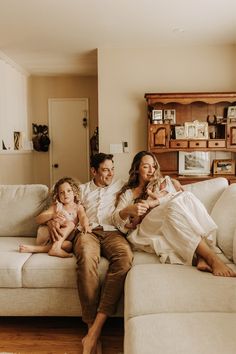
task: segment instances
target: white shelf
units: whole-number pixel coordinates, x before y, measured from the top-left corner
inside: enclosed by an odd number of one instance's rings
[[[27,154],[32,153],[33,150],[0,150],[0,155],[19,154]]]

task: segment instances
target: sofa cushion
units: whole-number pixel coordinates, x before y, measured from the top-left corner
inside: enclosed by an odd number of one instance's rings
[[[0,283],[2,288],[13,288],[22,287],[22,268],[27,259],[30,257],[30,254],[22,253],[18,253],[18,245],[22,239],[16,238],[0,237]]]
[[[210,273],[202,272],[198,271],[195,267],[179,265],[157,264],[143,264],[134,266],[129,272],[126,279],[125,288],[125,318],[128,319],[137,316],[152,314],[174,312],[202,312],[206,311],[227,312],[236,312],[236,282],[235,278],[219,277],[214,276]],[[236,272],[236,265],[230,264],[230,265]]]
[[[0,185],[0,236],[34,236],[36,233],[37,226],[35,222],[35,216],[41,212],[45,205],[46,200],[48,195],[48,187],[44,185]]]
[[[22,279],[23,287],[34,288],[77,288],[76,256],[74,256],[71,258],[62,258],[50,256],[44,252],[40,254],[32,254],[30,258],[28,258],[23,267]],[[101,281],[103,281],[108,267],[108,261],[104,258],[102,256],[99,265],[99,274]]]
[[[189,191],[193,193],[205,206],[208,212],[210,213],[216,202],[224,191],[228,186],[228,182],[226,178],[220,177],[203,181],[183,186],[184,189]]]
[[[236,228],[234,233],[233,248],[233,261],[236,265]]]
[[[128,321],[125,325],[125,340],[124,347],[125,349],[124,354],[155,354],[159,353],[170,354],[223,354],[221,353],[234,354],[236,351],[235,332],[236,313],[205,313],[171,313],[147,315],[133,318]]]
[[[213,219],[214,219],[218,226],[217,237],[217,241],[218,245],[227,257],[231,260],[233,259],[233,244],[234,234],[236,227],[236,184],[231,184],[223,193],[213,208],[211,215]]]
[[[134,255],[133,266],[139,264],[160,264],[160,261],[158,256],[154,253],[149,253],[141,251],[134,251]]]

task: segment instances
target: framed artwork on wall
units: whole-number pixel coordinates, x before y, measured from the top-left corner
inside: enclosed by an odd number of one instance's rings
[[[210,173],[210,153],[208,152],[195,151],[189,152],[180,151],[179,154],[179,170],[178,168],[179,175],[209,175]]]

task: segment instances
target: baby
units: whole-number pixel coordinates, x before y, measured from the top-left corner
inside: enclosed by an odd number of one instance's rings
[[[182,191],[183,191],[183,189],[180,184],[177,180],[172,180],[172,182],[174,182],[175,189],[173,189],[172,184],[168,183],[170,182],[170,177],[166,176],[163,180],[158,190],[157,191],[157,186],[151,187],[152,181],[147,187],[146,193],[147,195],[147,199],[136,199],[135,202],[136,203],[140,202],[145,203],[148,209],[147,213],[141,216],[138,216],[130,218],[130,222],[125,224],[126,229],[135,229],[137,226],[147,214],[151,209],[170,200],[171,199],[178,193]]]

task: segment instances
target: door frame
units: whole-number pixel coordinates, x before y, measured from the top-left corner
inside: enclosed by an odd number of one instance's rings
[[[87,157],[86,155],[88,169],[87,167],[87,178],[89,181],[90,175],[90,157],[89,159],[90,154],[89,135],[89,111],[88,98],[49,98],[48,101],[48,113],[49,131],[49,135],[51,147],[49,150],[49,154],[50,174],[50,187],[54,186],[53,185],[53,171],[52,162],[53,164],[52,158],[53,140],[51,135],[52,129],[51,107],[51,102],[71,101],[82,101],[85,103],[86,109],[84,113],[86,118],[87,118],[86,137]]]

